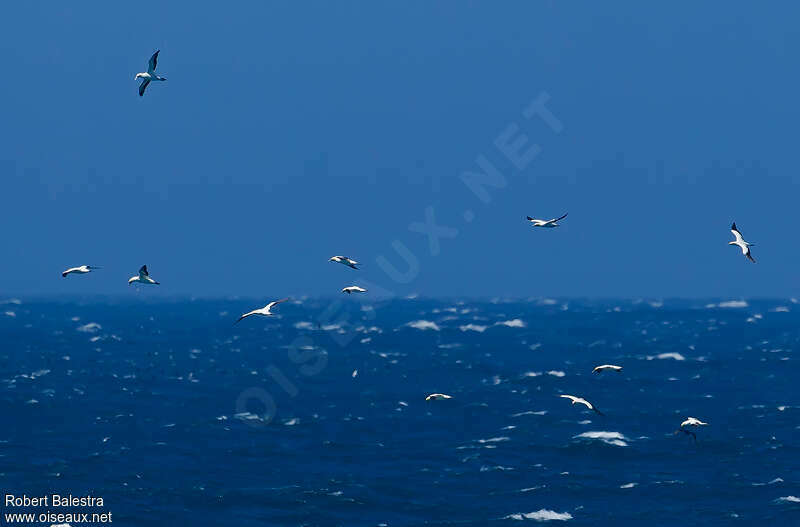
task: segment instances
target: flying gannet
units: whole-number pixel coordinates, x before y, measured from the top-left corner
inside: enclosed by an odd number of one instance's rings
[[[441,400],[450,399],[453,397],[452,396],[440,393],[435,393],[428,395],[425,400],[427,401],[436,400]]]
[[[81,265],[83,266],[69,268],[62,272],[62,277],[67,277],[67,275],[75,273],[76,274],[85,274],[90,272],[96,269],[102,269],[98,267],[86,265]]]
[[[357,266],[358,262],[348,257],[342,256],[333,256],[328,260],[335,262],[343,264],[348,266],[354,269],[358,270]]]
[[[612,370],[618,372],[618,373],[622,371],[622,367],[615,365],[605,364],[595,367],[592,371],[592,373],[599,373],[605,370]]]
[[[155,72],[157,65],[159,50],[157,50],[151,57],[148,63],[148,67],[146,72],[137,73],[134,80],[143,79],[139,87],[139,93],[140,97],[144,95],[146,89],[151,81],[166,81],[165,77],[158,76]]]
[[[558,218],[547,220],[536,219],[529,216],[527,216],[527,220],[530,222],[532,226],[537,227],[552,228],[560,226],[557,222],[565,218],[569,213],[565,213],[564,215]]]
[[[561,394],[559,397],[571,399],[573,405],[576,404],[581,404],[585,405],[588,409],[592,410],[602,416],[604,414],[599,411],[595,406],[585,399],[576,396]]]
[[[137,283],[155,285],[160,285],[160,283],[150,278],[148,270],[146,265],[143,265],[139,270],[139,274],[128,279],[129,285],[133,283]]]
[[[709,424],[708,423],[700,421],[699,419],[693,417],[689,417],[679,425],[682,429],[685,426],[696,426],[694,427],[702,426],[706,426]]]
[[[739,247],[742,251],[743,255],[747,257],[751,262],[755,263],[755,261],[751,254],[750,247],[754,245],[745,241],[742,235],[737,228],[735,221],[731,226],[731,231],[735,238],[734,241],[729,242],[729,245],[735,245]]]
[[[288,300],[288,297],[283,299],[271,302],[262,308],[250,311],[240,316],[240,317],[235,323],[235,324],[246,318],[254,315],[265,316],[274,316],[275,314],[271,312],[272,308],[277,305]]]
[[[367,292],[367,290],[358,286],[353,285],[355,286],[349,286],[342,289],[341,292],[350,294],[353,293],[363,293]]]

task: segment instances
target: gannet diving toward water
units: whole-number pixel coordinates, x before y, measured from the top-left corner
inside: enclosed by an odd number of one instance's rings
[[[341,292],[350,294],[353,293],[363,293],[367,292],[367,290],[358,286],[349,286],[342,289]]]
[[[146,265],[143,265],[140,269],[138,275],[131,277],[128,281],[129,285],[133,283],[137,283],[155,285],[160,285],[160,283],[150,278],[148,270]]]
[[[453,397],[452,396],[444,394],[438,393],[434,393],[429,395],[428,395],[425,400],[427,401],[434,400],[441,400],[450,399]]]
[[[558,218],[547,220],[536,219],[529,216],[527,216],[527,219],[531,224],[534,227],[554,228],[560,226],[557,222],[565,218],[569,213],[565,213],[564,215]]]
[[[139,93],[140,97],[143,96],[146,89],[151,81],[166,81],[166,78],[158,76],[155,72],[157,65],[159,50],[158,50],[150,57],[148,64],[148,68],[146,72],[136,73],[135,80],[142,78],[143,80],[139,87]]]
[[[267,316],[274,316],[275,314],[271,312],[272,308],[277,305],[288,300],[288,297],[280,300],[271,302],[262,308],[251,311],[241,315],[239,319],[233,324],[235,324],[246,318],[254,315]]]
[[[83,266],[69,268],[62,272],[62,277],[66,277],[67,275],[75,273],[76,274],[85,274],[90,272],[96,269],[102,269],[98,267],[86,265],[81,265]]]
[[[343,264],[348,266],[354,269],[358,270],[357,266],[358,262],[348,257],[344,256],[333,256],[328,260],[335,262]]]
[[[708,423],[700,421],[700,420],[693,417],[689,417],[679,425],[682,429],[685,426],[706,426],[709,424]]]
[[[592,371],[592,373],[597,373],[601,372],[605,370],[613,370],[619,373],[620,372],[622,371],[622,367],[615,365],[606,364],[595,367]]]
[[[592,410],[602,416],[605,415],[599,411],[595,406],[585,399],[575,396],[562,394],[558,397],[567,398],[571,400],[573,405],[576,404],[582,404],[591,410]]]
[[[735,222],[731,226],[731,231],[735,238],[734,241],[729,242],[729,245],[735,245],[740,247],[744,256],[746,256],[751,262],[755,263],[755,261],[751,254],[750,247],[755,244],[748,243],[744,240],[742,235],[737,228]]]

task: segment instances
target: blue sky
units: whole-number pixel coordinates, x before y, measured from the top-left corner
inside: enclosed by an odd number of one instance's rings
[[[1,293],[11,295],[136,294],[125,282],[145,262],[162,286],[137,293],[143,295],[249,296],[328,295],[360,279],[391,293],[436,296],[800,297],[795,226],[799,218],[796,138],[800,76],[794,64],[800,42],[795,26],[800,6],[786,2],[761,6],[746,2],[679,4],[565,2],[249,2],[228,6],[200,1],[192,5],[41,2],[4,4],[0,21],[0,48],[7,71],[0,110],[0,216],[3,226]],[[464,172],[477,172],[480,155],[496,168],[505,185],[485,188],[490,200],[484,203],[463,181]],[[523,134],[540,151],[520,169],[494,143],[510,129],[512,142]],[[168,78],[139,99],[134,76],[160,47],[159,72]],[[728,244],[732,219],[755,245],[753,266]],[[447,231],[434,255],[425,229],[408,227],[425,221],[427,208]],[[381,256],[401,270],[405,265],[394,247],[401,243],[417,263],[400,282],[379,262]],[[524,216],[551,217],[570,211],[560,230],[531,230]],[[540,96],[562,127],[558,134],[539,114],[526,118],[523,110]],[[61,269],[86,263],[105,267],[93,276],[60,278]],[[364,263],[359,273],[326,261],[333,254],[351,255]]]

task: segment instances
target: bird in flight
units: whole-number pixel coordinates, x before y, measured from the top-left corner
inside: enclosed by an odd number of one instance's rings
[[[734,241],[729,242],[729,245],[735,245],[740,247],[744,256],[746,256],[751,262],[755,263],[755,261],[751,254],[750,247],[754,245],[745,241],[742,235],[737,228],[735,221],[731,226],[731,231],[735,238]]]
[[[137,283],[155,285],[160,285],[160,283],[152,279],[149,275],[149,273],[146,265],[143,265],[139,270],[139,274],[128,279],[128,284]]]
[[[615,365],[606,364],[595,367],[592,371],[592,373],[598,373],[602,372],[606,370],[612,370],[618,372],[618,373],[622,371],[622,367]]]
[[[576,404],[583,404],[589,409],[593,411],[602,416],[605,415],[598,410],[595,406],[585,399],[580,397],[569,395],[562,394],[558,397],[566,398],[571,400],[573,405]]]
[[[348,257],[344,256],[334,256],[329,259],[330,261],[343,264],[357,270],[359,269],[355,266],[359,263],[358,262]]]
[[[147,70],[146,72],[137,73],[134,80],[143,79],[139,87],[139,93],[140,97],[144,95],[146,89],[151,81],[166,81],[166,78],[158,75],[155,72],[157,65],[159,50],[157,50],[151,57],[149,60]]]
[[[246,318],[254,315],[265,316],[273,316],[276,314],[271,312],[271,309],[277,305],[288,300],[288,297],[283,299],[271,302],[262,308],[250,311],[240,316],[240,317],[235,323],[235,324]]]
[[[433,393],[429,395],[428,395],[425,400],[427,401],[436,400],[441,400],[450,399],[453,397],[452,396],[440,393]]]
[[[560,226],[557,222],[567,217],[568,213],[565,213],[563,216],[556,218],[548,220],[537,219],[527,216],[527,219],[533,227],[537,227],[552,228]]]
[[[689,417],[681,423],[680,426],[682,428],[685,426],[696,426],[694,427],[702,426],[706,426],[709,424],[693,417]]]
[[[81,265],[83,266],[74,267],[67,269],[61,273],[62,277],[66,277],[70,274],[85,274],[90,272],[96,269],[102,269],[98,267],[86,265]]]
[[[342,289],[341,292],[350,294],[353,293],[363,293],[367,292],[367,290],[358,286],[349,286]]]

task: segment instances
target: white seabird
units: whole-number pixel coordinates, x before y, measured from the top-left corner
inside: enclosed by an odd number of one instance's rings
[[[585,399],[580,397],[569,395],[561,394],[559,397],[571,399],[573,405],[576,404],[581,404],[585,405],[588,409],[592,410],[602,416],[604,414],[599,411],[595,406]]]
[[[254,315],[265,316],[274,316],[275,314],[271,312],[272,308],[277,305],[288,300],[288,297],[283,299],[271,302],[262,308],[250,311],[240,316],[240,317],[235,323],[235,324],[246,318]]]
[[[86,265],[81,266],[69,268],[62,272],[62,277],[66,277],[67,275],[75,273],[76,274],[85,274],[90,272],[96,269],[102,269],[99,267],[92,266]]]
[[[755,261],[751,254],[750,247],[754,245],[745,241],[742,235],[737,228],[735,221],[731,226],[731,231],[735,238],[734,241],[729,242],[729,245],[735,245],[739,247],[742,251],[743,255],[747,257],[751,262],[755,263]]]
[[[601,372],[605,370],[612,370],[618,372],[618,373],[622,371],[622,367],[620,366],[607,364],[603,364],[594,368],[591,373],[597,373]]]
[[[452,396],[440,393],[435,393],[428,395],[425,400],[427,401],[434,400],[441,400],[450,399],[453,397]]]
[[[343,264],[348,266],[354,269],[358,270],[357,266],[358,262],[348,257],[344,256],[333,256],[328,260],[334,262]]]
[[[569,213],[565,213],[563,216],[556,218],[548,220],[537,219],[527,216],[527,219],[531,224],[534,227],[554,228],[560,226],[557,222],[565,218]]]
[[[699,419],[693,417],[689,417],[681,423],[680,426],[682,428],[685,426],[696,426],[694,427],[702,426],[706,426],[709,424],[708,423],[700,421]]]
[[[137,283],[155,285],[160,285],[160,283],[150,278],[148,270],[146,265],[143,265],[140,269],[138,275],[132,277],[128,279],[128,284]]]
[[[155,72],[157,65],[159,50],[158,50],[150,57],[148,64],[148,68],[146,72],[137,73],[134,80],[143,79],[139,87],[139,93],[140,97],[143,96],[146,89],[151,81],[166,81],[165,77],[158,76]]]
[[[348,286],[342,289],[341,292],[350,294],[353,293],[363,293],[367,292],[367,290],[358,286],[353,285],[355,286]]]

